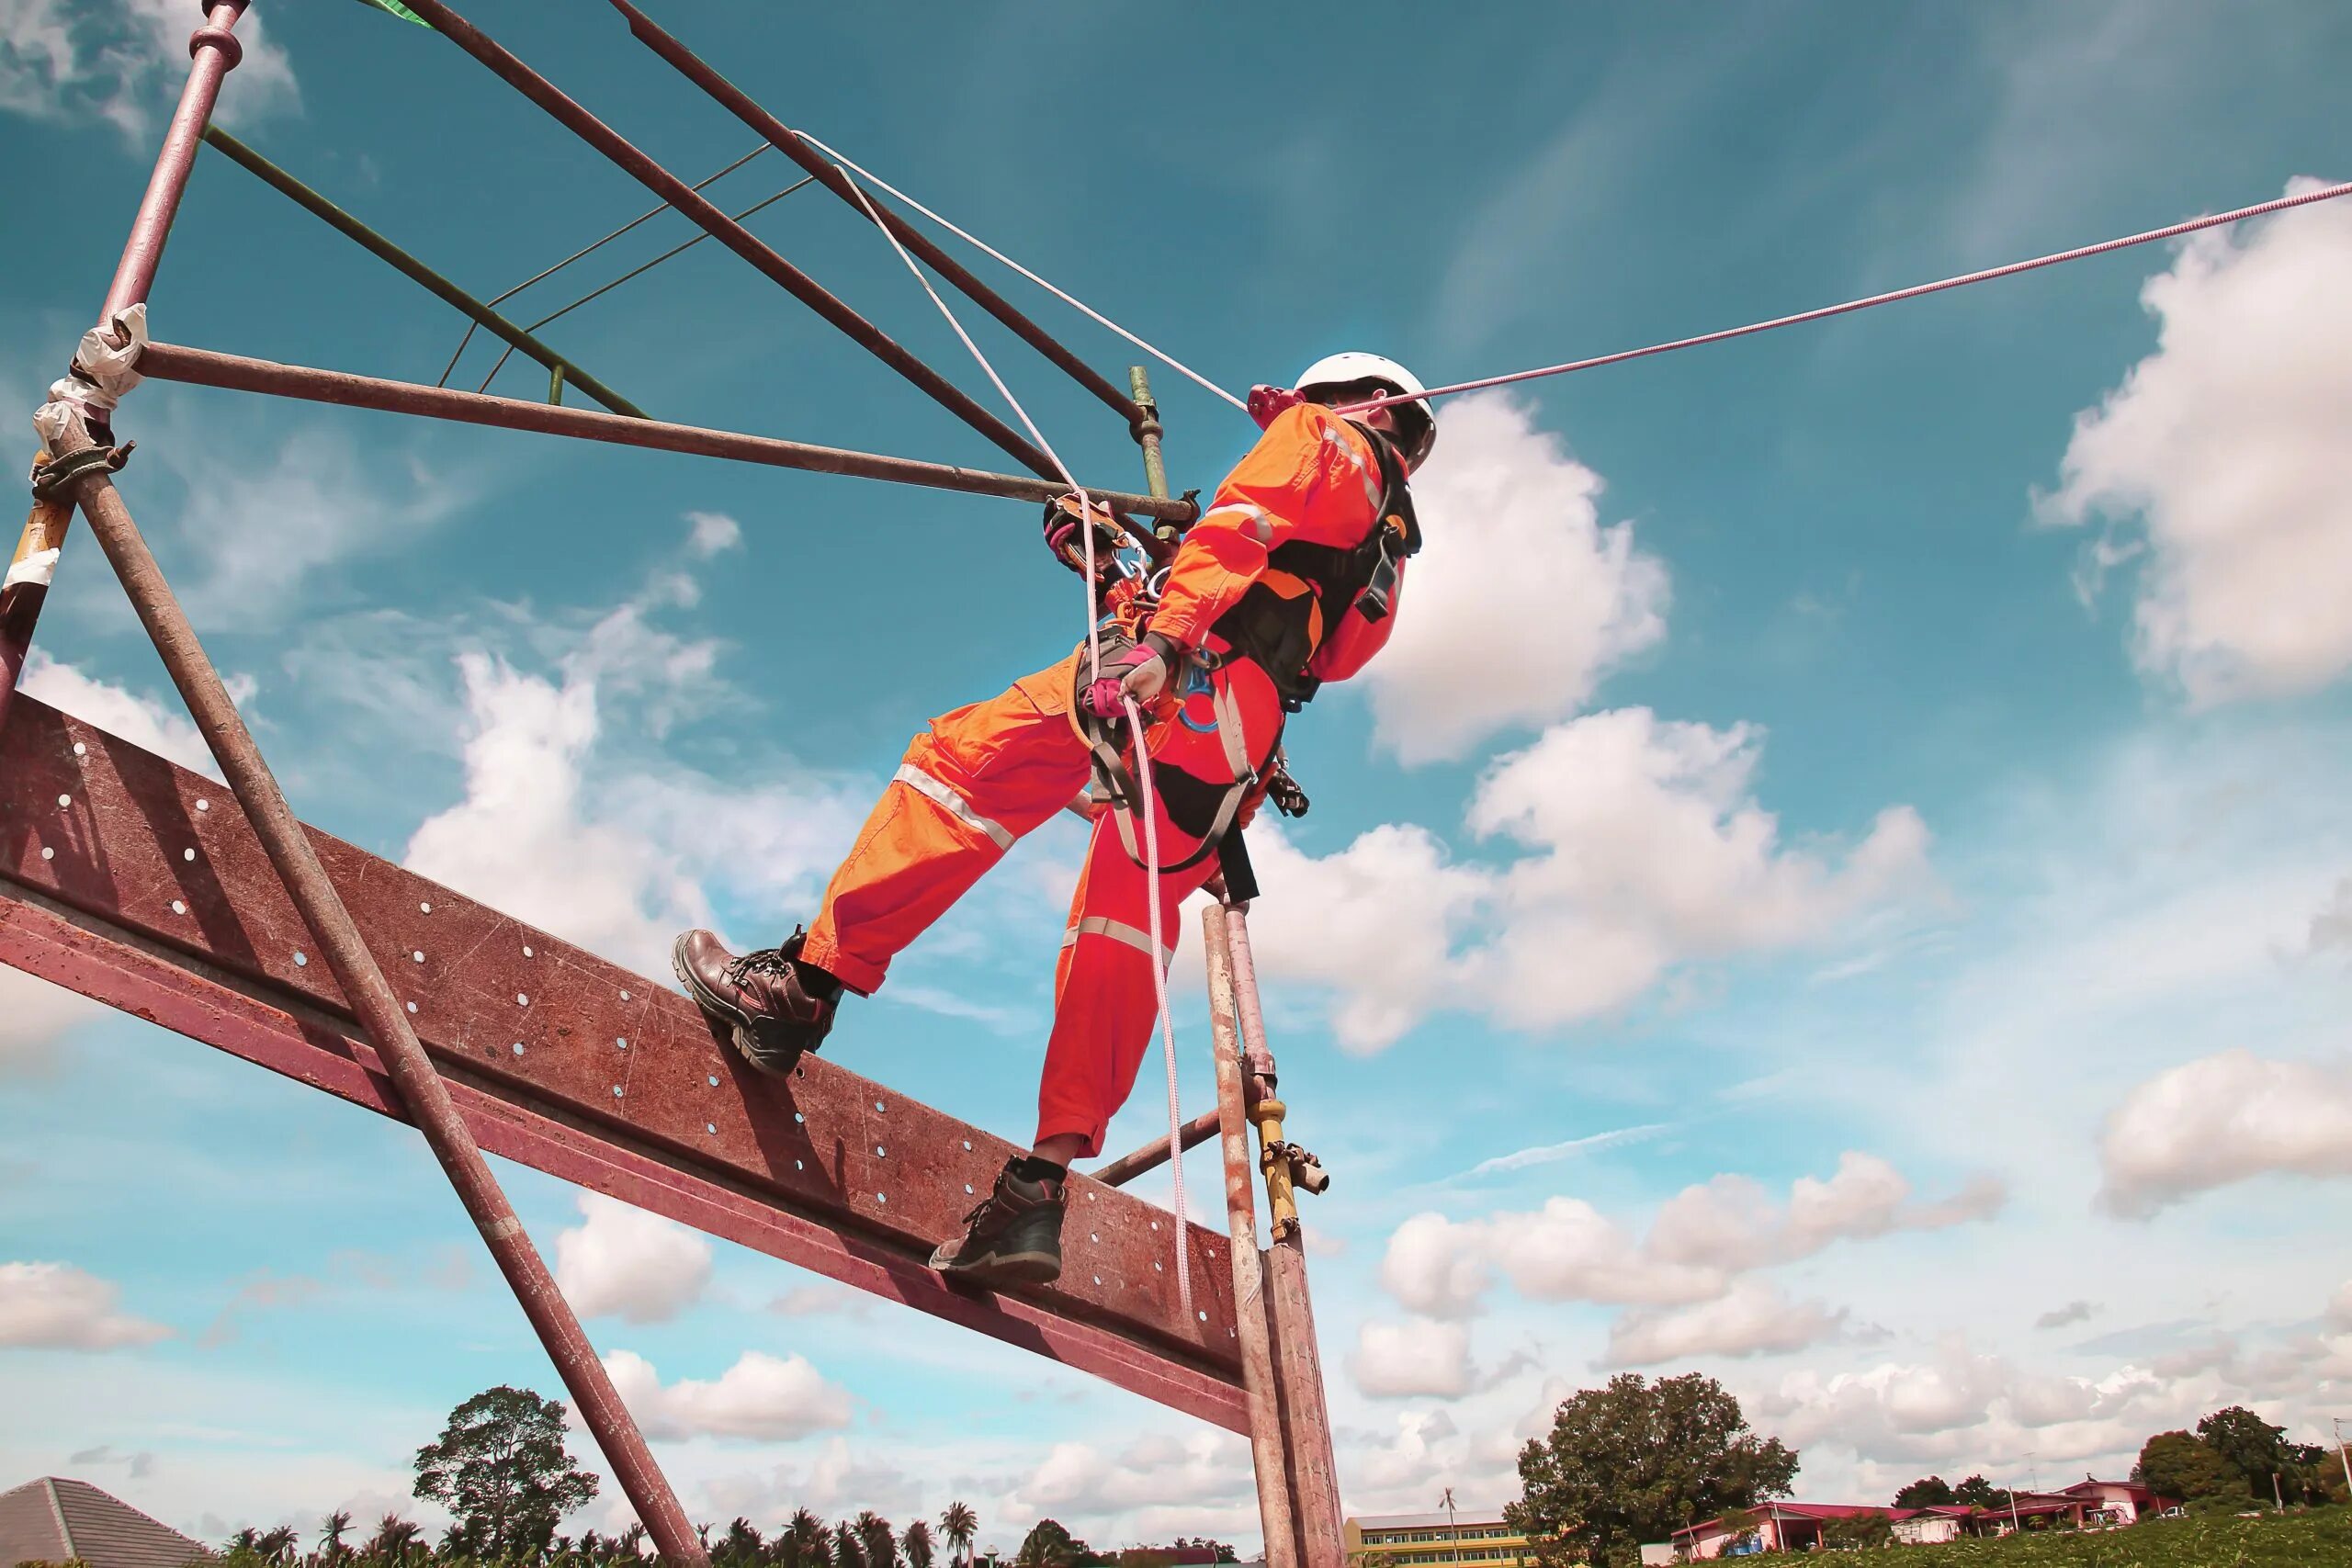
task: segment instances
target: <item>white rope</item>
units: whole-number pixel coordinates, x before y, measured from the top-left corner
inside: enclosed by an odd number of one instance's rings
[[[820,149],[844,167],[1035,284],[1246,414],[1249,404],[1013,259],[855,163],[816,137],[804,132],[795,132],[804,141]],[[869,215],[875,215],[871,203],[866,203]]]
[[[1184,1187],[1176,1043],[1170,1012],[1164,965],[1158,847],[1149,761],[1140,714],[1132,697],[1125,699],[1134,735],[1139,771],[1139,807],[1145,843],[1149,934],[1153,952],[1146,957],[1152,975],[1168,1082],[1169,1138],[1175,1224],[1175,1257],[1180,1303],[1188,1325],[1195,1320],[1190,1280],[1187,1211]],[[854,194],[1021,422],[1080,499],[1084,571],[1081,587],[1087,597],[1086,632],[1091,671],[1100,671],[1100,636],[1095,615],[1095,553],[1091,497],[902,244],[879,216],[857,180],[844,174]],[[806,139],[837,158],[823,143]]]

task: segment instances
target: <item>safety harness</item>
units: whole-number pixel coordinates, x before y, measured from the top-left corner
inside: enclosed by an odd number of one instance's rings
[[[1268,553],[1269,583],[1263,576],[1211,626],[1227,651],[1193,650],[1170,673],[1170,686],[1180,705],[1204,691],[1232,780],[1225,785],[1206,785],[1174,768],[1157,774],[1157,793],[1175,824],[1199,841],[1190,856],[1159,868],[1163,874],[1188,870],[1219,851],[1251,791],[1264,781],[1267,795],[1286,816],[1304,816],[1308,798],[1287,771],[1280,727],[1264,752],[1265,771],[1253,761],[1225,665],[1245,658],[1268,673],[1286,715],[1301,711],[1323,683],[1306,671],[1326,628],[1337,621],[1325,606],[1346,604],[1374,623],[1390,615],[1401,562],[1419,551],[1422,539],[1401,459],[1385,435],[1352,421],[1374,452],[1383,482],[1374,526],[1358,545],[1341,547],[1290,540]],[[1157,603],[1158,578],[1147,579],[1126,615],[1098,628],[1099,666],[1082,643],[1073,658],[1071,720],[1091,751],[1096,804],[1109,804],[1125,853],[1142,866],[1133,822],[1140,799],[1125,745],[1147,743],[1119,720],[1102,720],[1085,709],[1081,698],[1095,678],[1116,670],[1136,641],[1127,627],[1141,623]]]

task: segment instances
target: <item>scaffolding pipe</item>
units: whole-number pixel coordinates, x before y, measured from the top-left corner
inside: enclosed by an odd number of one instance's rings
[[[583,1330],[504,1194],[317,855],[115,487],[102,472],[77,481],[74,494],[221,772],[321,950],[413,1122],[420,1128],[551,1359],[628,1498],[669,1563],[707,1568],[707,1556]],[[61,457],[94,445],[78,429],[68,435]]]
[[[1126,421],[1139,441],[1149,413],[1144,402],[1122,392],[1112,383],[870,192],[863,199],[843,171],[808,144],[773,115],[628,0],[610,0],[640,42],[862,215],[877,223],[951,284]]]
[[[1106,1163],[1087,1173],[1091,1179],[1107,1186],[1121,1186],[1170,1161],[1169,1139],[1162,1134],[1128,1154]],[[1187,1152],[1218,1134],[1220,1124],[1219,1111],[1206,1111],[1184,1124],[1181,1132],[1181,1145]]]
[[[1341,1568],[1344,1559],[1342,1515],[1324,1381],[1307,1280],[1303,1237],[1287,1160],[1272,1156],[1282,1141],[1283,1103],[1276,1098],[1276,1067],[1266,1040],[1244,907],[1227,909],[1226,930],[1249,1083],[1250,1111],[1260,1131],[1261,1164],[1269,1194],[1272,1244],[1264,1258],[1264,1277],[1306,1568]]]
[[[721,242],[1033,472],[1049,476],[1056,471],[1047,456],[695,191],[440,0],[418,0],[410,8],[495,74],[691,220]]]
[[[228,72],[242,60],[242,45],[232,30],[246,9],[246,0],[209,0],[204,24],[190,36],[191,68],[163,141],[98,318],[102,323],[147,299],[196,158],[199,141]],[[70,526],[74,510],[71,502],[53,500],[33,503],[12,557],[6,587],[0,587],[0,728],[17,689],[44,602],[54,564]],[[45,450],[35,452],[36,467],[54,455]]]
[[[1053,500],[1068,491],[1064,483],[651,420],[284,364],[166,344],[150,343],[136,366],[146,378],[632,446],[810,471],[890,480],[939,490],[1035,502]],[[1198,515],[1195,502],[1089,488],[1091,497],[1116,511],[1184,523]],[[1167,549],[1144,526],[1122,518],[1131,534],[1158,550]]]
[[[590,395],[617,414],[644,419],[645,412],[539,341],[529,330],[517,325],[219,127],[209,127],[203,140],[238,164],[381,260],[548,370],[560,385],[567,382]]]
[[[1267,1568],[1298,1568],[1300,1551],[1269,1325],[1253,1198],[1241,1053],[1225,906],[1210,905],[1202,915],[1218,1102],[1237,1325]]]

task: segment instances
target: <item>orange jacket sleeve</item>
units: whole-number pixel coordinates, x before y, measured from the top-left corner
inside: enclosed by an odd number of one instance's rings
[[[1281,413],[1222,484],[1174,557],[1150,630],[1187,649],[1198,649],[1217,619],[1240,598],[1264,570],[1270,551],[1292,538],[1344,547],[1359,543],[1374,525],[1379,494],[1378,468],[1360,435],[1327,408],[1302,403]]]
[[[1325,682],[1345,681],[1358,672],[1384,648],[1394,627],[1401,603],[1408,562],[1398,561],[1387,615],[1377,621],[1367,620],[1357,607],[1351,605],[1308,661],[1308,673]]]

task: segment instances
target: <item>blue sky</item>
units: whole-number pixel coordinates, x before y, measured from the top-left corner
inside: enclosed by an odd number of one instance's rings
[[[1336,1175],[1311,1216],[1344,1484],[1359,1511],[1509,1495],[1511,1450],[1557,1396],[1622,1366],[1711,1371],[1804,1454],[1802,1495],[1868,1500],[1928,1470],[2020,1481],[2123,1467],[2143,1436],[2240,1401],[2318,1438],[2352,1373],[2346,1043],[2352,558],[2350,214],[2323,207],[2175,249],[2146,249],[1814,327],[1453,403],[1420,494],[1430,533],[1388,654],[1293,731],[1315,814],[1260,848],[1270,895],[1254,918],[1296,1131]],[[786,13],[740,4],[658,13],[773,107],[1234,389],[1360,345],[1448,380],[1655,341],[2120,233],[2346,176],[2352,25],[2335,6],[2138,4],[1854,13],[1849,7],[1359,7],[1283,15],[1078,5]],[[1078,635],[1069,580],[1044,561],[1026,507],[153,386],[122,417],[141,452],[123,488],[307,818],[652,973],[669,931],[708,919],[747,941],[788,931],[921,718],[1040,665]],[[0,1479],[76,1472],[199,1533],[401,1502],[408,1454],[480,1386],[553,1380],[413,1134],[12,976],[0,1020]],[[1241,1445],[1057,1369],[512,1172],[513,1186],[699,1518],[975,1505],[999,1544],[1050,1512],[1100,1542],[1255,1530]],[[265,8],[222,114],[246,140],[480,293],[503,288],[650,205],[640,190],[438,39],[348,4]],[[45,195],[11,205],[0,370],[28,410],[101,295],[179,72],[188,6],[0,5],[0,139]],[[561,349],[660,416],[998,468],[994,452],[713,244],[549,329]],[[208,153],[153,297],[160,338],[429,381],[458,341],[447,310]],[[1000,1132],[1025,1131],[1075,828],[1031,841],[836,1034],[842,1060]],[[598,14],[498,3],[469,14],[675,170],[699,178],[754,142]],[[52,595],[29,690],[177,755],[199,750],[97,558],[77,536]],[[756,231],[978,395],[987,388],[870,228],[814,190],[753,219]],[[1134,451],[1117,423],[991,331],[980,334],[1057,445],[1095,483],[1131,483]],[[1220,403],[1160,372],[1177,485],[1211,485],[1253,433]],[[684,236],[666,217],[564,276],[586,288]],[[1193,953],[1179,960],[1187,1096],[1210,1093]],[[1113,373],[1125,345],[1039,302],[1039,315]],[[771,156],[715,187],[739,208],[786,183]],[[1111,1139],[1140,1143],[1160,1112],[1145,1094]]]

